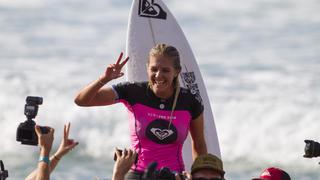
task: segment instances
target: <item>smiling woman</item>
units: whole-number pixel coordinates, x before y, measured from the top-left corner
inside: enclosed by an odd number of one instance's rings
[[[172,171],[181,172],[185,170],[184,163],[182,157],[182,147],[190,129],[193,142],[193,152],[194,158],[199,155],[207,153],[206,145],[203,132],[203,106],[199,100],[187,89],[180,87],[178,77],[181,69],[179,53],[175,47],[164,44],[158,44],[150,50],[147,66],[148,78],[149,82],[126,82],[111,86],[113,87],[102,88],[106,83],[123,75],[121,70],[129,59],[128,57],[121,63],[123,54],[121,53],[116,63],[108,66],[105,72],[101,77],[82,89],[75,99],[75,103],[80,106],[95,106],[108,105],[120,102],[124,104],[129,111],[131,143],[133,148],[138,154],[138,161],[132,166],[127,178],[130,179],[141,179],[142,173],[151,162],[157,162],[159,168],[164,167],[169,167]]]
[[[159,44],[152,48],[149,54],[148,64],[148,73],[149,85],[153,91],[160,97],[165,99],[169,97],[173,94],[174,86],[178,92],[179,86],[178,76],[181,70],[179,53],[176,48],[172,46],[168,46],[164,44]]]

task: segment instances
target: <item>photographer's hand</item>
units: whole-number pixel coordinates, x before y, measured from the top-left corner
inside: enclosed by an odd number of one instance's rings
[[[45,127],[49,129],[49,132],[46,134],[42,134],[40,128],[40,126],[36,125],[35,127],[35,131],[38,137],[38,143],[40,147],[40,156],[49,156],[49,154],[51,150],[54,138],[54,129],[49,127]]]
[[[115,154],[116,152],[117,159],[114,165],[113,174],[112,180],[124,180],[124,178],[125,174],[129,171],[137,156],[137,153],[134,151],[130,149],[124,149],[121,155],[120,152],[117,148]]]
[[[54,137],[54,129],[49,127],[45,127],[49,129],[49,132],[46,134],[42,134],[39,126],[37,124],[35,127],[35,131],[38,137],[38,143],[40,147],[40,156],[38,164],[37,174],[36,176],[36,180],[49,180],[50,178],[50,172],[49,170],[50,166],[49,155],[51,150]]]

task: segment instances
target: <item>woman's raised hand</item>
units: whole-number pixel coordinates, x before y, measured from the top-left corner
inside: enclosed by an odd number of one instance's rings
[[[129,57],[126,57],[122,63],[121,60],[122,62],[123,53],[121,52],[117,61],[115,64],[110,64],[107,68],[104,74],[100,78],[101,81],[105,82],[105,83],[114,79],[116,79],[124,75],[123,71],[122,73],[121,71],[122,67],[126,64],[129,59]]]

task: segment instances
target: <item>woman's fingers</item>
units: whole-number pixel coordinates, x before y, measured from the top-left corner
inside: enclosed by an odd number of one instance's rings
[[[123,56],[123,52],[121,52],[115,65],[118,66],[119,66],[120,69],[126,64],[129,59],[129,57],[126,57],[124,61],[121,63],[122,58]]]
[[[107,73],[106,71],[107,74],[108,72],[111,73],[118,73],[122,70],[121,69],[119,66],[121,65],[111,64],[107,67],[107,71],[106,69]]]
[[[123,52],[121,52],[116,63],[116,65],[119,65],[123,55]]]
[[[123,72],[120,72],[117,77],[121,77],[125,74]]]
[[[129,58],[128,56],[120,65],[120,69],[121,68],[128,62]]]
[[[109,64],[106,69],[105,72],[105,74],[103,78],[106,78],[110,80],[118,78],[124,75],[124,73],[120,71],[127,62],[128,62],[129,58],[130,57],[126,57],[123,61],[124,62],[121,62],[123,57],[123,53],[121,52],[115,64]]]

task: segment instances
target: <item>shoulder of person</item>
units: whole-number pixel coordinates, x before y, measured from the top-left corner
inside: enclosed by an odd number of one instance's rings
[[[201,105],[202,103],[202,99],[200,95],[201,94],[196,93],[198,92],[192,92],[190,89],[182,87],[180,88],[180,92],[182,96],[186,96],[187,99],[191,100],[195,100],[199,102]]]

